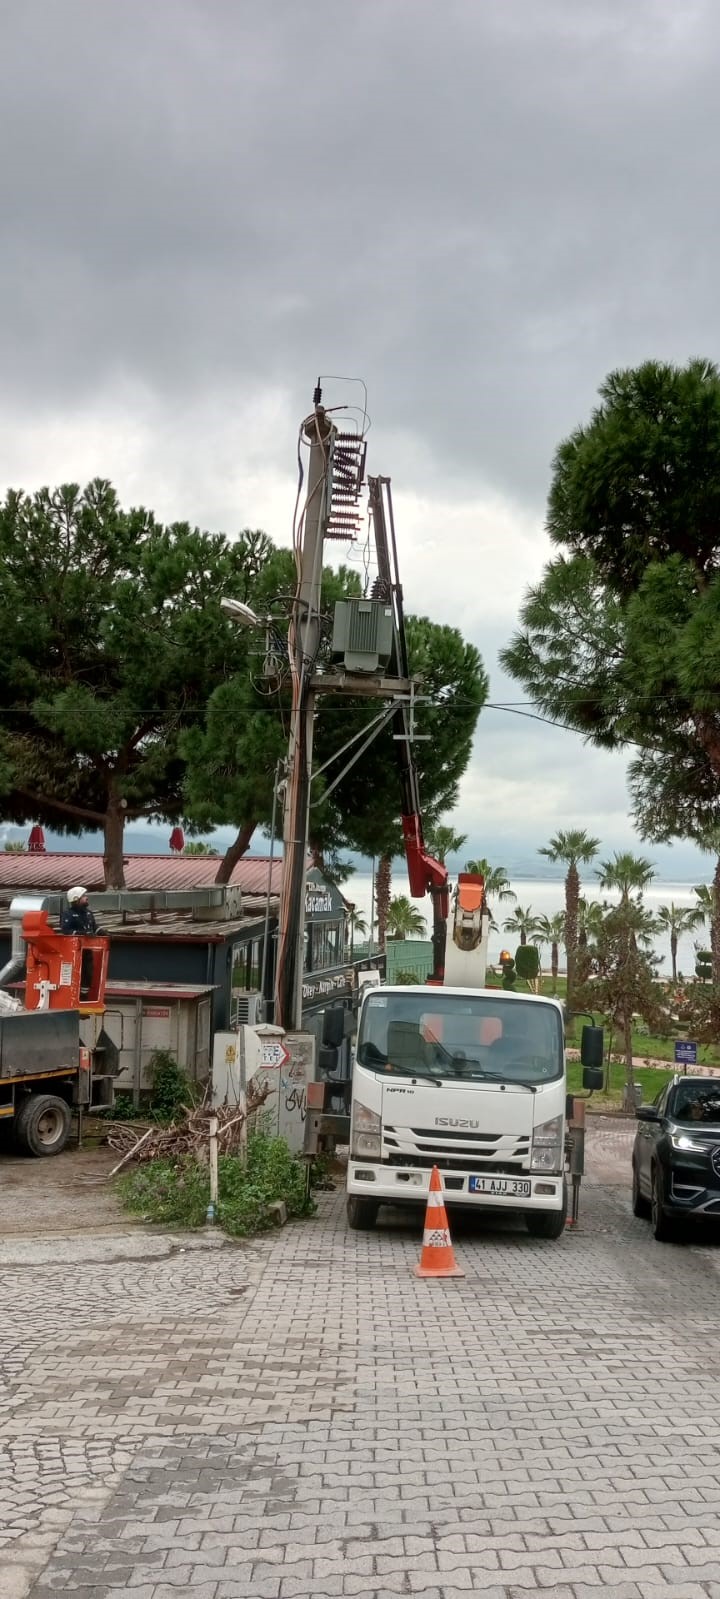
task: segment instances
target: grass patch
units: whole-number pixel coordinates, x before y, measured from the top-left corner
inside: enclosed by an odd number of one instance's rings
[[[247,1166],[243,1166],[237,1155],[221,1156],[218,1163],[218,1198],[217,1222],[229,1236],[246,1237],[266,1230],[273,1224],[269,1208],[273,1201],[284,1200],[289,1217],[307,1216],[315,1213],[315,1201],[307,1190],[306,1165],[292,1156],[284,1140],[257,1133],[249,1136]],[[117,1182],[122,1202],[127,1209],[151,1222],[193,1229],[205,1225],[210,1196],[209,1170],[206,1164],[192,1157],[185,1157],[179,1160],[156,1160],[140,1166]]]
[[[624,1083],[626,1075],[624,1063],[612,1061],[610,1068],[609,1085],[608,1089],[601,1092],[596,1091],[589,1102],[593,1110],[612,1109],[622,1104]],[[674,1074],[674,1069],[634,1068],[633,1075],[634,1081],[642,1088],[643,1104],[651,1103]],[[569,1093],[583,1093],[582,1078],[582,1067],[579,1061],[569,1061],[567,1067],[567,1085]]]

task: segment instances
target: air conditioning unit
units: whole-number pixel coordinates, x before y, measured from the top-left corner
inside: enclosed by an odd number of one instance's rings
[[[393,614],[391,606],[384,602],[368,599],[351,598],[336,603],[334,611],[332,653],[334,660],[343,664],[348,672],[376,674],[388,666],[392,653],[394,633]]]
[[[241,990],[233,990],[232,1003],[236,1026],[256,1026],[264,1021],[265,1013],[265,1003],[263,995],[257,991]]]

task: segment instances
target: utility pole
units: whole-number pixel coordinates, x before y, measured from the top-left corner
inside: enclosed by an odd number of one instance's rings
[[[319,385],[314,394],[314,410],[301,425],[301,433],[309,447],[308,481],[303,524],[296,554],[298,581],[289,625],[288,646],[292,684],[292,706],[283,820],[284,860],[279,922],[280,930],[275,986],[275,1021],[289,1030],[301,1027],[305,928],[305,906],[309,812],[315,706],[313,679],[321,632],[320,609],[324,542],[330,506],[331,464],[336,429],[322,406]]]

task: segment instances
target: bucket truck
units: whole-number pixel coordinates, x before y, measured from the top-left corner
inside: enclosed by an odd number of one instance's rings
[[[453,898],[451,927],[448,935],[450,896],[447,869],[425,849],[408,706],[399,701],[395,714],[395,734],[403,807],[402,822],[411,894],[418,898],[429,892],[433,902],[433,973],[426,985],[368,988],[360,1009],[351,1091],[350,1145],[347,1178],[347,1215],[351,1229],[372,1228],[382,1204],[425,1206],[432,1167],[439,1167],[448,1204],[522,1214],[532,1236],[555,1239],[564,1232],[568,1201],[566,1166],[573,1175],[573,1215],[577,1217],[578,1164],[572,1153],[582,1149],[582,1139],[568,1139],[564,1018],[562,1006],[554,999],[486,987],[489,916],[482,876],[461,873]],[[402,604],[388,479],[368,480],[378,560],[378,597],[393,604],[397,676],[408,677]],[[594,1027],[583,1029],[584,1086],[590,1089],[601,1086],[602,1032]]]

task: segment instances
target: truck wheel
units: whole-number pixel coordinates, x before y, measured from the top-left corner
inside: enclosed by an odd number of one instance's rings
[[[565,1229],[567,1210],[567,1185],[564,1180],[562,1205],[560,1211],[529,1211],[525,1213],[525,1219],[528,1232],[533,1237],[551,1239],[556,1239],[563,1235]]]
[[[379,1208],[379,1203],[356,1195],[349,1195],[347,1199],[347,1217],[348,1225],[351,1230],[369,1230],[375,1227]]]
[[[71,1127],[71,1112],[66,1102],[59,1097],[42,1094],[29,1094],[15,1118],[15,1135],[20,1148],[29,1155],[40,1157],[57,1155],[66,1147]]]

